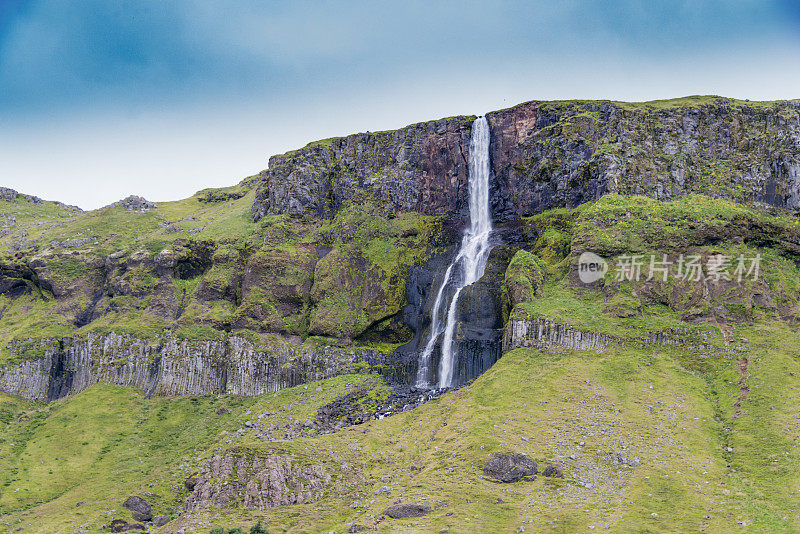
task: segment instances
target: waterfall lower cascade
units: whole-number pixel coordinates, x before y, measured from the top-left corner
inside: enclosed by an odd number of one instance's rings
[[[459,296],[463,289],[477,281],[483,276],[491,250],[490,237],[492,230],[489,202],[489,181],[490,173],[489,150],[490,134],[487,118],[481,117],[473,122],[469,150],[469,182],[468,186],[470,223],[464,233],[459,251],[447,269],[437,293],[432,310],[430,336],[419,358],[416,385],[420,387],[428,387],[432,384],[429,379],[431,358],[437,342],[441,338],[441,355],[438,376],[438,387],[452,387],[458,356],[453,346],[457,317],[457,307]]]

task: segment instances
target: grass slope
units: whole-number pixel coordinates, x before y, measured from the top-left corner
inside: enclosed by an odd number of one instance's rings
[[[355,375],[300,387],[259,398],[143,399],[139,393],[101,385],[68,400],[44,407],[4,398],[0,407],[6,425],[0,432],[1,526],[43,532],[65,532],[83,526],[93,529],[112,517],[127,516],[119,505],[129,493],[149,492],[157,512],[175,516],[185,495],[181,481],[213,452],[236,446],[259,451],[276,451],[317,462],[348,463],[359,472],[356,488],[343,495],[330,494],[315,504],[287,506],[263,512],[234,508],[203,510],[179,517],[160,531],[207,531],[216,526],[249,526],[261,518],[272,532],[345,532],[351,523],[374,526],[381,532],[463,532],[490,531],[573,532],[591,529],[624,532],[706,531],[711,532],[792,532],[800,529],[797,501],[800,477],[797,473],[799,427],[796,410],[800,395],[799,335],[777,322],[736,329],[730,335],[748,338],[747,396],[735,406],[742,392],[739,356],[724,352],[697,355],[674,348],[618,346],[602,354],[571,352],[556,354],[528,348],[511,351],[471,385],[441,397],[415,410],[327,435],[264,443],[249,430],[237,433],[243,421],[269,410],[268,421],[278,425],[308,417],[315,409],[369,376]],[[566,478],[501,485],[482,478],[481,468],[491,452],[525,452],[544,465],[555,460],[564,463]],[[428,517],[405,520],[380,519],[383,510],[392,502],[428,499],[438,505]],[[641,467],[618,466],[607,457],[613,452],[641,458]],[[217,417],[215,410],[224,405],[231,413]],[[382,485],[393,488],[388,493],[375,493]]]

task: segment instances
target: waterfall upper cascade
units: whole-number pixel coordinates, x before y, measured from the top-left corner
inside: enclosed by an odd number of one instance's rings
[[[463,289],[480,279],[484,273],[491,249],[490,237],[492,230],[489,196],[489,183],[490,171],[489,152],[490,134],[487,118],[479,117],[472,125],[469,153],[470,157],[468,190],[470,222],[464,233],[459,251],[447,269],[437,293],[431,313],[431,322],[429,339],[419,357],[416,382],[418,387],[429,387],[431,383],[429,367],[436,344],[441,337],[441,355],[438,373],[438,387],[452,387],[458,355],[453,349],[453,340],[457,323],[457,309],[458,299]]]

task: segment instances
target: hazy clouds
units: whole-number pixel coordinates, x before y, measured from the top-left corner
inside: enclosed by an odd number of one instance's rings
[[[495,2],[303,2],[280,6],[262,2],[48,0],[28,2],[1,0],[0,5],[0,183],[40,196],[94,208],[135,192],[157,201],[183,197],[202,187],[230,184],[265,167],[268,157],[317,138],[357,131],[393,128],[415,121],[462,113],[479,113],[527,100],[586,97],[638,100],[711,93],[754,99],[800,98],[800,12],[795,1],[683,2],[633,1]]]

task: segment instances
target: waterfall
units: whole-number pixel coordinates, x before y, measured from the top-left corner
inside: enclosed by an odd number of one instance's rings
[[[453,377],[458,355],[453,349],[453,339],[457,322],[457,306],[460,293],[467,286],[475,282],[483,276],[488,258],[491,251],[490,236],[492,229],[489,202],[489,146],[490,136],[488,123],[485,117],[480,117],[473,122],[469,150],[469,182],[468,186],[470,223],[464,233],[459,251],[447,269],[437,293],[432,310],[430,336],[419,358],[417,377],[417,386],[424,387],[429,385],[429,368],[432,354],[439,338],[443,333],[438,379],[438,387],[449,387],[453,385]],[[450,297],[442,323],[442,309],[448,296]]]

